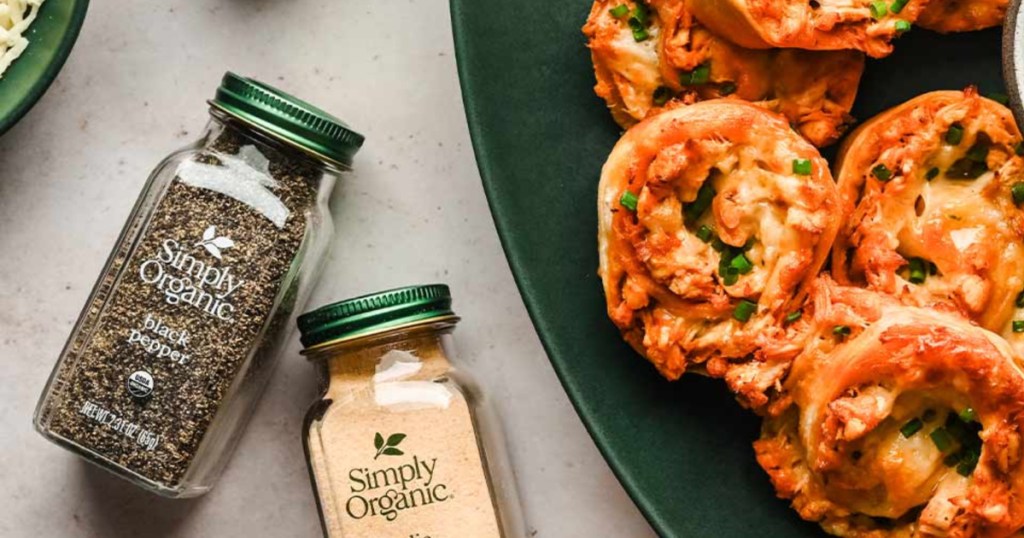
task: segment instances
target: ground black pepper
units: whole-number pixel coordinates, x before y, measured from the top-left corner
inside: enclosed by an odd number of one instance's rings
[[[258,146],[277,185],[272,192],[290,212],[281,229],[260,212],[230,196],[191,185],[177,177],[164,192],[129,261],[123,251],[115,255],[119,259],[103,279],[105,292],[98,295],[87,308],[90,317],[76,339],[65,367],[59,373],[48,424],[52,433],[98,454],[146,478],[170,486],[183,480],[216,413],[247,359],[258,363],[269,350],[264,346],[254,355],[254,344],[263,328],[279,331],[292,308],[281,308],[270,318],[275,302],[294,303],[294,295],[281,287],[301,247],[307,225],[308,209],[316,200],[316,186],[322,173],[310,160],[261,144],[230,125],[221,131],[210,146],[195,157],[198,162],[221,167],[226,156],[237,156],[242,148]],[[241,283],[234,295],[237,299],[231,321],[222,323],[194,309],[168,303],[162,290],[138,277],[145,261],[158,258],[166,240],[189,246],[188,254],[199,259],[203,248],[194,248],[211,225],[231,238],[233,246],[223,249],[217,267],[230,267]],[[184,364],[156,358],[140,349],[130,335],[146,325],[148,319],[187,333],[187,349],[195,350]],[[97,420],[82,413],[89,402],[159,437],[152,448],[143,440],[108,427],[98,427]],[[126,374],[141,370],[149,373],[157,384],[149,397],[139,399],[128,394]],[[112,296],[100,313],[107,292]],[[257,363],[244,371],[259,370]]]

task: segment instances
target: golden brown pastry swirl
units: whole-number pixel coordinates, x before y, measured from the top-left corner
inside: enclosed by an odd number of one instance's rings
[[[799,349],[799,340],[786,336],[806,283],[814,277],[826,257],[837,229],[837,194],[826,163],[812,146],[793,132],[783,118],[751,104],[734,100],[713,100],[665,111],[630,128],[612,151],[603,169],[598,196],[600,269],[610,318],[622,331],[627,341],[670,379],[676,379],[689,368],[726,378],[732,388],[753,405],[763,404],[763,393],[785,373],[788,358]]]

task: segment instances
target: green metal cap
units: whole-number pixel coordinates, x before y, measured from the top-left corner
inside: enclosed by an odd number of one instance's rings
[[[364,137],[351,129],[341,120],[299,99],[258,81],[227,72],[210,105],[302,150],[321,158],[349,167],[355,154],[364,142]]]
[[[449,287],[441,283],[400,288],[363,296],[327,305],[300,316],[297,323],[301,334],[301,342],[307,348],[333,341],[379,332],[387,329],[443,317],[455,317],[451,307],[451,297]]]

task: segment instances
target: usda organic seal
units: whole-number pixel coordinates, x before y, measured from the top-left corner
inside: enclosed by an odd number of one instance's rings
[[[129,393],[136,398],[143,398],[147,397],[152,393],[154,386],[154,381],[151,374],[143,370],[133,372],[128,378],[127,385]]]

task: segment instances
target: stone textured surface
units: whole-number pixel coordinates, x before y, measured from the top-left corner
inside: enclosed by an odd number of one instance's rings
[[[315,391],[312,371],[297,354],[297,335],[282,361],[229,468],[213,493],[193,501],[168,501],[138,490],[44,441],[31,429],[30,418],[39,392],[150,169],[164,156],[193,139],[206,121],[205,104],[226,68],[263,79],[340,115],[369,137],[352,176],[337,188],[332,200],[337,230],[333,253],[309,306],[392,286],[435,281],[450,282],[463,321],[455,336],[459,350],[503,419],[531,533],[542,538],[654,536],[604,463],[557,382],[528,319],[499,246],[479,180],[462,111],[446,3],[432,0],[378,2],[234,0],[175,1],[167,2],[94,2],[77,46],[53,87],[24,119],[0,139],[0,361],[3,365],[0,413],[0,537],[65,537],[319,536],[319,529],[299,440],[300,420]]]

